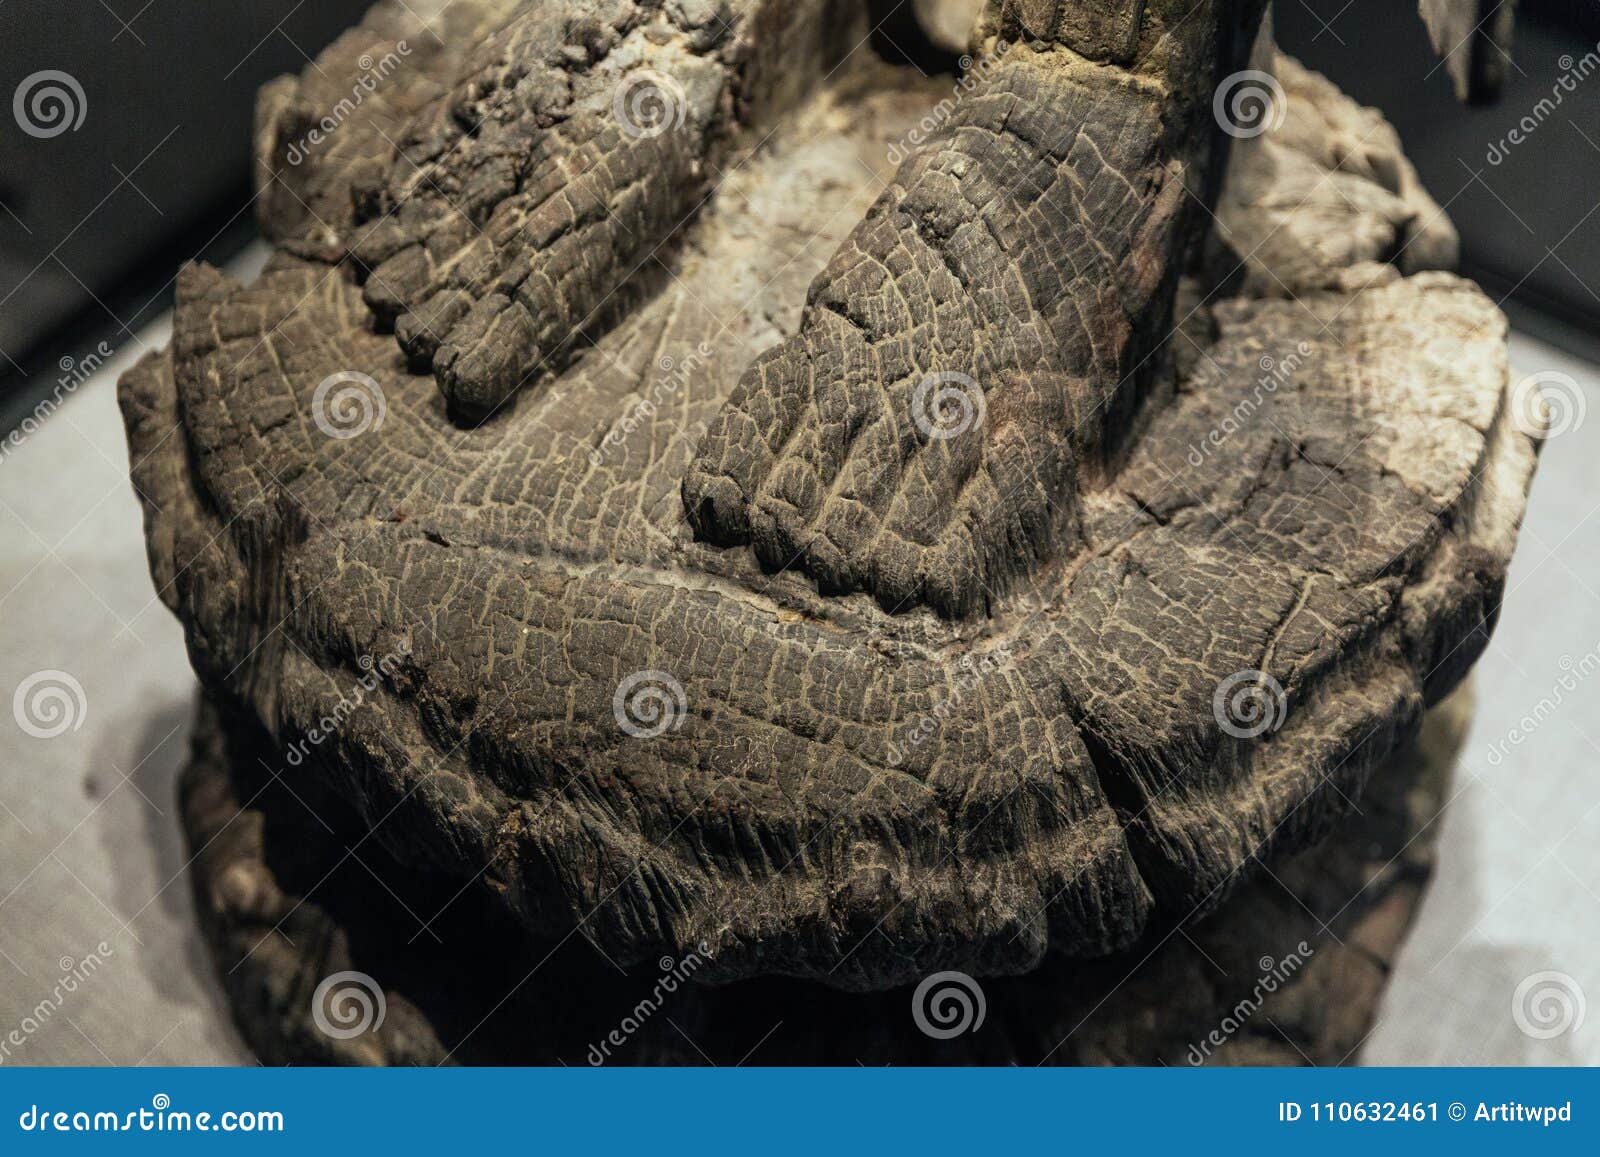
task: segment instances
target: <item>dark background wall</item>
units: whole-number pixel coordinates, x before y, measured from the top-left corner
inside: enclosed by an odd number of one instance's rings
[[[59,342],[76,332],[85,350],[95,343],[86,331],[108,329],[111,343],[165,306],[177,261],[200,252],[223,255],[248,234],[251,126],[255,88],[274,75],[295,70],[365,11],[369,0],[8,0],[0,6],[0,392],[12,376],[53,363]],[[12,107],[17,91],[42,69],[65,72],[82,88],[82,121],[77,129],[42,138],[23,131]]]
[[[14,382],[104,338],[114,343],[169,304],[172,273],[185,257],[224,258],[252,234],[249,200],[250,129],[255,88],[273,75],[298,69],[367,7],[368,0],[6,0],[0,7],[0,429],[18,406]],[[1393,119],[1430,188],[1462,229],[1466,269],[1524,318],[1530,309],[1590,332],[1600,329],[1600,54],[1600,0],[1524,0],[1505,97],[1494,108],[1466,109],[1457,104],[1416,17],[1414,0],[1277,0],[1278,35],[1287,48]],[[10,106],[13,95],[42,69],[68,73],[83,89],[79,129],[44,138],[22,132]],[[1495,164],[1490,149],[1557,90],[1562,101]],[[1557,81],[1583,70],[1597,68],[1564,91]]]

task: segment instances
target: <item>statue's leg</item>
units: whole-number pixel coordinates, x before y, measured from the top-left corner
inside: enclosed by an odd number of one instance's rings
[[[951,615],[979,611],[1035,561],[1072,548],[1079,491],[1103,477],[1133,421],[1145,387],[1161,367],[1177,278],[1208,216],[1227,139],[1211,112],[1218,81],[1246,60],[1265,0],[989,0],[974,35],[974,63],[935,134],[912,150],[887,189],[812,286],[808,309],[797,336],[757,361],[710,429],[682,488],[689,516],[699,536],[722,545],[750,544],[769,567],[799,566],[828,591],[869,590],[891,609],[926,602]]]

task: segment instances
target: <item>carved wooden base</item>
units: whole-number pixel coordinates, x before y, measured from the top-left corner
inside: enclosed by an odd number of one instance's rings
[[[847,994],[805,981],[769,979],[716,987],[696,983],[693,955],[624,974],[578,935],[556,944],[528,940],[473,888],[456,892],[385,855],[362,835],[362,824],[275,750],[256,726],[205,703],[180,793],[198,911],[238,1026],[263,1062],[277,1064],[737,1064],[1353,1064],[1373,1023],[1389,972],[1431,877],[1437,817],[1470,710],[1469,687],[1428,714],[1418,742],[1379,770],[1355,814],[1321,845],[1262,874],[1210,917],[1154,932],[1132,950],[1087,966],[1054,958],[1026,977],[942,980],[921,994],[910,987],[869,995]]]

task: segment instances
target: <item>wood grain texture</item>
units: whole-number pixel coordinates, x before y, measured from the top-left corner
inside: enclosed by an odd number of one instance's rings
[[[194,858],[193,887],[203,929],[240,1031],[264,1064],[1007,1064],[1330,1065],[1356,1063],[1379,1007],[1388,976],[1434,869],[1434,843],[1456,753],[1470,717],[1470,696],[1464,689],[1430,713],[1417,740],[1389,758],[1357,814],[1341,822],[1321,846],[1278,863],[1273,877],[1246,885],[1212,916],[1154,930],[1126,952],[1092,963],[1055,959],[1024,978],[986,978],[966,991],[982,993],[983,1023],[942,1040],[921,1031],[913,988],[854,995],[796,980],[754,980],[721,987],[694,983],[695,955],[622,974],[580,937],[554,947],[531,941],[481,894],[451,896],[437,881],[369,848],[354,860],[345,849],[360,845],[361,823],[306,774],[270,775],[275,746],[251,719],[204,702],[181,786],[183,827]],[[373,1002],[368,1029],[345,1036],[360,1021],[337,1022],[328,977],[363,969],[368,999],[383,993],[382,1017]],[[313,1013],[319,1008],[340,1035],[324,1032]]]
[[[1317,244],[1314,216],[1286,213],[1258,174],[1231,212],[1235,236],[1273,230],[1243,219],[1277,212],[1315,261],[1268,293],[1264,271],[1294,265],[1267,253],[1252,277],[1222,278],[1202,260],[1198,220],[1175,210],[1193,174],[1220,163],[1224,133],[1198,95],[1239,30],[1145,41],[1128,64],[1090,60],[1067,47],[1016,48],[972,88],[855,55],[752,118],[762,135],[730,148],[714,195],[626,308],[560,373],[487,422],[462,429],[433,374],[372,323],[370,282],[349,256],[390,218],[274,219],[284,241],[261,279],[243,286],[203,266],[181,276],[172,350],[146,360],[121,382],[136,485],[145,502],[152,572],[213,692],[243,705],[282,749],[301,751],[371,832],[371,843],[443,881],[482,890],[533,935],[587,937],[623,968],[704,946],[705,977],[806,976],[845,989],[885,989],[947,968],[986,977],[1040,968],[1051,951],[1079,959],[1136,944],[1154,926],[1220,906],[1263,865],[1310,846],[1356,804],[1376,767],[1462,677],[1487,640],[1534,460],[1534,443],[1509,408],[1504,318],[1473,285],[1442,272],[1394,266],[1384,246]],[[768,457],[755,430],[783,422],[785,461],[841,464],[830,503],[849,481],[917,532],[960,527],[948,569],[852,570],[843,555],[777,569],[759,550],[707,540],[692,496],[705,462]],[[996,358],[981,385],[988,418],[951,438],[913,440],[888,402],[877,427],[850,415],[869,385],[908,384],[935,350]],[[1381,141],[1332,228],[1395,236],[1407,229]],[[1287,87],[1318,113],[1291,114],[1287,151],[1323,165],[1351,113],[1305,76]],[[400,95],[346,118],[350,152],[313,152],[301,181],[331,198],[369,169],[353,143]],[[1050,212],[1007,180],[1012,154],[1061,203]],[[317,63],[328,77],[358,73],[359,41],[332,46]],[[460,0],[450,11],[474,36],[501,13]],[[393,162],[388,129],[359,137],[371,163]],[[836,545],[871,520],[838,504]],[[1069,113],[1066,149],[1031,146]],[[359,388],[367,410],[340,410],[331,389]],[[927,320],[965,344],[897,328]],[[480,76],[476,48],[440,49]],[[812,359],[841,375],[774,370]],[[977,601],[973,575],[1009,579]],[[786,381],[807,402],[780,418]],[[905,313],[904,291],[930,289],[929,302]],[[943,132],[921,127],[947,101]]]

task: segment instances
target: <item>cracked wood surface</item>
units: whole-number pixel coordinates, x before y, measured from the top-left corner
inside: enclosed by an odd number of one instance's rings
[[[347,212],[402,138],[377,123],[448,90],[475,57],[446,36],[443,46],[387,80],[394,94],[362,105],[294,180],[319,198],[266,204],[279,252],[253,286],[198,266],[182,274],[173,348],[132,370],[120,387],[158,590],[180,617],[201,679],[243,703],[286,749],[296,745],[390,853],[448,880],[476,881],[539,937],[581,932],[624,966],[707,944],[707,978],[789,973],[853,989],[889,987],[946,967],[987,975],[1033,970],[1049,950],[1089,957],[1126,949],[1152,924],[1215,908],[1260,863],[1308,846],[1358,799],[1372,770],[1473,663],[1492,624],[1535,452],[1508,412],[1503,317],[1475,287],[1448,274],[1379,262],[1389,249],[1322,246],[1315,276],[1268,295],[1210,272],[1169,303],[1142,281],[1152,313],[1182,322],[1105,433],[1122,447],[1069,495],[1063,542],[1014,563],[1012,585],[978,613],[948,616],[915,602],[892,614],[870,592],[827,593],[797,567],[770,572],[751,551],[699,539],[681,498],[686,479],[744,375],[806,336],[807,295],[871,311],[833,272],[872,224],[874,199],[911,188],[883,160],[953,87],[855,55],[729,154],[717,193],[664,258],[666,273],[558,376],[479,427],[459,428],[429,373],[372,323],[368,292],[345,257],[377,225]],[[381,4],[358,32],[323,53],[320,69],[270,100],[324,100],[346,88],[371,37],[426,36],[417,16]],[[1212,698],[1232,675],[1260,670],[1282,689],[1280,727],[1250,739],[1225,730]],[[681,688],[683,711],[649,739],[620,727],[618,689],[639,672]],[[351,437],[331,437],[323,382],[355,371],[381,390],[382,419]],[[991,77],[960,105],[1054,108],[1048,71]],[[1136,78],[1107,90],[1104,124],[1150,125],[1149,84]],[[1307,141],[1339,114],[1309,80],[1288,89],[1320,110],[1288,117]],[[1258,268],[1290,268],[1298,223],[1252,245]],[[1000,196],[967,204],[987,236],[1024,226]],[[1411,229],[1376,192],[1354,210],[1368,232]],[[476,36],[509,8],[457,0],[448,17]],[[1025,460],[1024,428],[1060,410],[1018,408],[1006,453]],[[348,689],[378,657],[399,655],[351,711]],[[941,142],[906,159],[913,173],[956,162]],[[996,179],[983,152],[966,158],[973,189]],[[1094,233],[1073,217],[1061,244],[1093,246]],[[1381,163],[1335,175],[1359,182],[1393,170]],[[1328,164],[1329,149],[1290,146],[1308,165]],[[1179,58],[1165,40],[1144,62]]]
[[[984,1024],[950,1039],[932,1039],[917,1026],[911,990],[849,995],[804,980],[754,980],[718,987],[677,982],[693,955],[621,974],[581,938],[550,951],[533,944],[482,894],[462,894],[368,847],[358,863],[344,853],[363,834],[360,822],[304,769],[273,777],[275,743],[248,717],[204,702],[180,790],[184,833],[194,854],[193,888],[204,931],[240,1030],[259,1059],[268,1064],[1004,1064],[1335,1065],[1352,1063],[1371,1029],[1394,962],[1432,874],[1439,813],[1470,715],[1470,695],[1465,688],[1429,714],[1418,740],[1388,759],[1357,814],[1343,819],[1323,845],[1276,864],[1273,875],[1245,886],[1210,918],[1152,931],[1129,950],[1091,963],[1056,958],[1025,977],[983,979]],[[334,1037],[317,1027],[316,1010],[331,1018],[333,996],[316,996],[325,979],[350,969],[363,970],[385,997],[384,1016],[366,1031]]]
[[[954,616],[985,611],[1037,563],[1077,552],[1080,506],[1114,468],[1145,393],[1160,375],[1175,283],[1206,223],[1227,138],[1212,120],[1212,92],[1250,49],[1261,4],[1126,0],[1108,5],[1007,3],[988,4],[974,35],[974,50],[990,61],[982,88],[954,106],[935,135],[905,158],[891,183],[812,285],[798,334],[756,362],[709,429],[684,480],[684,501],[698,537],[723,546],[749,544],[767,568],[802,568],[827,592],[869,591],[891,611],[924,602]],[[958,421],[947,425],[934,411],[942,399],[963,408]]]

